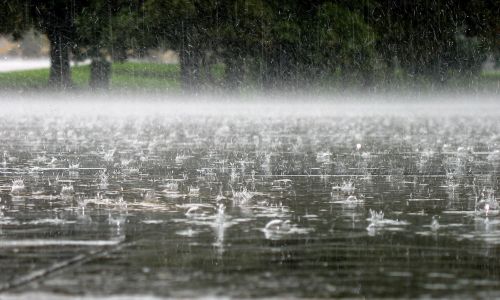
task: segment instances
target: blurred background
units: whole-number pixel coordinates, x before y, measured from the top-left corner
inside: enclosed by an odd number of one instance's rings
[[[249,92],[275,90],[302,90],[329,91],[360,90],[367,91],[442,90],[499,91],[500,83],[500,1],[496,0],[411,0],[315,1],[219,0],[105,0],[71,1],[1,0],[0,8],[0,88],[20,90],[45,89],[109,89],[116,90],[208,92],[217,91]]]

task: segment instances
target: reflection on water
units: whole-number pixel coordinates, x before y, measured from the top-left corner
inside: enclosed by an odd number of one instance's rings
[[[500,122],[494,118],[485,119],[458,115],[418,117],[359,116],[269,117],[237,115],[166,118],[152,115],[120,118],[47,116],[43,117],[5,117],[0,122],[1,149],[0,188],[0,262],[2,266],[0,290],[21,297],[27,292],[98,295],[133,294],[181,297],[221,296],[248,297],[256,296],[305,297],[369,296],[416,297],[455,295],[459,297],[496,297],[500,295],[499,280],[500,219],[496,195],[500,162]]]

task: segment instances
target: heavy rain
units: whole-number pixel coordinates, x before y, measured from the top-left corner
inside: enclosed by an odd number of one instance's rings
[[[0,0],[0,300],[39,299],[400,298],[500,298],[500,207],[498,199],[500,168],[500,3],[496,1],[349,1],[181,0],[114,0],[70,1]]]

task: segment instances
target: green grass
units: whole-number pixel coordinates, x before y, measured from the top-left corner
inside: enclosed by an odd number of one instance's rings
[[[179,77],[180,72],[179,65],[147,63],[140,63],[127,62],[123,63],[117,63],[113,64],[111,82],[110,88],[114,90],[130,89],[161,90],[177,90],[180,88]]]
[[[112,67],[112,73],[110,87],[111,91],[176,91],[180,90],[180,79],[179,81],[180,70],[179,65],[137,62],[125,62],[123,63],[114,63]],[[40,70],[19,71],[0,73],[0,90],[16,90],[20,91],[31,90],[40,90],[49,89],[48,83],[49,69],[38,69]],[[471,89],[500,91],[500,71],[490,71],[484,73],[478,78],[471,80],[456,78],[450,81],[449,88],[455,89],[459,88]],[[83,90],[88,89],[88,85],[90,70],[90,66],[77,66],[72,68],[72,79],[76,90]],[[421,83],[416,79],[404,78],[399,82],[390,84],[388,88],[395,87],[401,89],[409,88],[413,86],[418,86],[423,87],[430,86],[429,83]],[[224,65],[218,64],[212,67],[211,71],[213,75],[213,83],[217,86],[223,86],[222,80],[224,72]],[[333,81],[321,83],[326,87],[335,88],[336,84],[334,79]],[[249,82],[249,88],[253,84]]]
[[[47,84],[47,80],[49,72],[46,68],[42,70],[18,71],[14,72],[0,73],[0,87],[4,88],[13,89],[23,89],[32,88],[36,89],[45,87]]]
[[[500,71],[488,71],[483,73],[481,77],[482,80],[487,82],[496,83],[497,85],[500,84]]]
[[[175,65],[148,63],[124,62],[126,63],[115,63],[112,67],[112,75],[110,85],[110,90],[121,90],[125,89],[140,90],[178,90],[180,86],[179,81],[179,66]],[[0,73],[0,89],[17,90],[27,90],[48,89],[49,69],[36,69],[38,70],[18,71]],[[90,66],[72,66],[72,79],[75,89],[87,89],[90,73]]]

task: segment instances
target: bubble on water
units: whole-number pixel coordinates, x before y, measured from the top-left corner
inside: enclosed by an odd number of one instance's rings
[[[314,230],[311,228],[302,228],[296,225],[297,224],[292,224],[290,220],[275,219],[270,221],[269,221],[261,231],[264,233],[266,239],[274,240],[278,240],[286,237],[291,235],[302,234],[306,235],[312,232]]]
[[[193,205],[189,207],[185,214],[187,217],[194,218],[203,218],[214,215],[215,210],[213,206],[205,205],[200,205]]]
[[[272,220],[267,223],[264,228],[264,230],[270,231],[281,232],[286,232],[290,231],[291,227],[289,219],[284,221],[279,219],[275,219],[277,220]]]

